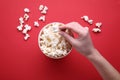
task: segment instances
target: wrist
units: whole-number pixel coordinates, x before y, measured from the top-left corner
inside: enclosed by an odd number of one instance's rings
[[[93,50],[92,48],[89,54],[89,55],[86,56],[87,59],[92,60],[96,60],[102,57],[100,53],[99,53],[97,49],[93,48]]]

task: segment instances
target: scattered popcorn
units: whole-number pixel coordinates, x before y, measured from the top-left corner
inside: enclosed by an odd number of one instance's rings
[[[45,20],[45,16],[44,15],[40,17],[39,20],[44,22]]]
[[[97,25],[95,26],[99,28],[103,25],[101,24],[103,23],[99,22],[94,25]]]
[[[94,30],[91,31],[96,32],[101,32],[100,26],[101,28],[102,24],[101,22],[97,22],[95,25],[97,27],[92,29]],[[91,25],[93,24],[93,20],[91,18],[90,20],[88,16],[84,16],[80,18],[87,22]]]
[[[35,27],[39,27],[39,25],[38,21],[35,21],[34,24]]]
[[[38,39],[39,46],[43,53],[47,56],[54,59],[57,59],[65,57],[68,53],[69,54],[72,48],[72,47],[68,41],[58,33],[59,29],[59,26],[63,26],[64,24],[56,22],[52,23],[51,23],[45,26],[42,30],[39,35],[39,41]],[[71,34],[72,34],[69,30],[68,32]]]
[[[27,21],[29,19],[29,15],[28,14],[24,14],[24,19]]]
[[[23,17],[20,17],[19,20],[20,25],[22,25],[24,22]]]
[[[88,23],[92,25],[93,24],[93,20],[88,20]]]
[[[47,11],[46,10],[42,10],[41,13],[42,14],[47,14]]]
[[[92,31],[96,33],[99,32],[100,32],[102,31],[98,28],[93,28],[93,30]]]
[[[19,21],[23,21],[23,17],[21,17],[20,16]]]
[[[22,29],[23,25],[20,25],[16,28],[20,31],[22,31]]]
[[[28,31],[31,30],[31,25],[30,27],[27,23],[24,27],[25,27],[22,32],[23,34],[27,34]]]
[[[31,30],[31,26],[30,26],[27,24],[24,26],[26,30]]]
[[[24,24],[24,21],[20,21],[20,23],[19,21],[20,25]]]
[[[27,34],[28,29],[27,31],[27,29],[23,29],[22,33],[25,34]]]
[[[29,13],[31,11],[27,8],[25,8],[24,11],[25,13]]]
[[[84,20],[87,21],[89,20],[88,16],[84,16],[80,18]]]
[[[41,5],[39,6],[39,10],[40,10],[42,14],[46,14],[48,10],[48,7],[46,6]]]
[[[19,20],[19,24],[21,25],[17,26],[17,28],[20,32],[21,30],[23,34],[25,34],[27,35],[23,38],[26,40],[31,36],[26,33],[30,30],[31,30],[31,26],[30,26],[27,24],[25,23],[28,21],[29,17],[28,13],[30,13],[30,9],[28,8],[24,8],[25,15],[24,13],[23,17],[20,17]],[[46,18],[45,20],[45,15],[46,13],[47,15],[48,7],[47,6],[41,5],[40,4],[39,9],[41,12],[41,14],[45,14],[44,15],[39,18],[39,20],[45,22]],[[39,27],[40,26],[38,21],[35,21],[34,24],[34,26]],[[24,25],[24,30],[23,28]],[[47,36],[47,35],[46,34],[46,36]],[[47,43],[47,45],[48,45],[48,44]],[[49,52],[49,49],[48,50]]]
[[[25,34],[24,39],[25,40],[29,40],[27,39],[31,36],[29,34]]]
[[[40,4],[39,9],[41,12],[44,8],[44,6],[42,5],[41,6]]]
[[[46,7],[45,5],[44,10],[47,11],[48,9],[47,5]]]

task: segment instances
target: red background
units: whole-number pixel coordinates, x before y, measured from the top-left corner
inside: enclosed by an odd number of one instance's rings
[[[90,62],[83,56],[79,54],[76,50],[73,49],[71,53],[66,57],[64,59],[56,60],[50,59],[43,55],[38,46],[38,34],[42,27],[45,25],[49,23],[58,21],[59,22],[67,23],[72,21],[76,21],[80,23],[84,26],[89,26],[92,39],[95,46],[108,61],[119,71],[120,71],[120,39],[119,32],[120,34],[120,0],[3,0],[1,1],[0,2],[0,80],[102,80],[102,79],[97,72]],[[24,41],[23,37],[25,36],[15,28],[19,25],[18,19],[19,17],[24,15],[24,11],[22,10],[26,7],[27,7],[31,10],[30,17],[29,21],[27,23],[31,25],[32,29],[29,33],[31,37],[30,37],[28,41]],[[94,20],[94,23],[97,22],[101,21],[103,24],[102,28],[102,33],[98,34],[95,34],[91,31],[94,26],[94,25],[90,26],[79,18],[84,15],[88,15],[90,18]],[[41,4],[46,5],[49,7],[48,15],[47,13],[46,18],[47,19],[45,23],[40,22],[40,27],[36,29],[33,25],[33,21],[38,20],[38,17],[42,15],[40,13],[37,7]]]

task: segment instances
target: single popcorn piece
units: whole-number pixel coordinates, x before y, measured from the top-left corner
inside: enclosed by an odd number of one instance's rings
[[[88,20],[88,23],[92,25],[93,24],[93,20]]]
[[[19,21],[20,25],[24,24],[24,21]]]
[[[29,19],[29,15],[28,14],[24,14],[24,19],[27,21]]]
[[[52,41],[51,39],[52,43],[51,41],[52,46],[51,47],[55,48],[59,43],[59,39],[55,39],[55,37]]]
[[[48,8],[47,6],[40,5],[39,7],[39,11],[40,10],[42,14],[47,14]]]
[[[35,21],[34,24],[35,27],[39,27],[39,25],[38,21]]]
[[[45,22],[46,18],[45,20],[45,15],[44,15],[40,17],[39,20]]]
[[[39,9],[41,12],[44,8],[44,6],[42,5],[41,6],[40,4]]]
[[[24,29],[23,29],[22,33],[24,34],[28,34],[26,33],[31,30],[31,25],[30,27],[27,23],[24,27],[26,28]]]
[[[19,20],[20,25],[21,25],[25,22],[24,21],[23,17],[20,17]]]
[[[23,29],[22,33],[25,34],[27,34],[28,29],[27,31],[27,29]]]
[[[42,10],[41,13],[42,14],[47,14],[47,11],[46,10]]]
[[[64,57],[69,54],[72,48],[72,47],[68,41],[67,43],[67,39],[66,41],[64,37],[63,37],[58,33],[59,29],[60,26],[64,26],[64,24],[62,23],[56,22],[52,22],[54,23],[51,23],[47,25],[44,27],[43,28],[40,32],[39,37],[38,35],[38,40],[39,46],[43,53],[47,56],[54,59],[59,59]],[[65,32],[72,36],[72,32],[71,34],[70,30],[66,30]]]
[[[53,32],[55,33],[59,31],[59,27],[55,25],[53,27]]]
[[[16,28],[20,31],[22,31],[23,25],[20,25]]]
[[[31,30],[31,25],[30,27],[27,23],[25,26],[24,24],[25,29],[27,30]]]
[[[46,52],[49,53],[51,52],[51,48],[46,48]]]
[[[97,25],[95,26],[99,28],[103,25],[102,24],[101,22],[98,22],[94,25]]]
[[[84,16],[80,18],[84,20],[84,21],[88,21],[89,20],[88,16]]]
[[[48,9],[47,5],[46,7],[45,5],[44,10],[47,11]]]
[[[93,30],[92,31],[96,33],[100,32],[102,31],[98,28],[93,28]]]
[[[39,44],[42,45],[41,48],[42,51],[45,51],[46,49],[46,45],[45,47],[44,43]],[[44,42],[44,41],[43,40],[43,42]]]
[[[25,34],[24,39],[25,40],[29,40],[27,39],[31,36],[29,34]]]
[[[20,16],[19,21],[23,21],[23,17],[21,17]]]
[[[64,57],[66,54],[67,50],[64,50],[63,53]]]
[[[63,54],[65,52],[61,50],[56,50],[56,51],[58,54],[59,55]]]
[[[30,11],[28,8],[24,8],[24,11],[25,13],[29,13]]]

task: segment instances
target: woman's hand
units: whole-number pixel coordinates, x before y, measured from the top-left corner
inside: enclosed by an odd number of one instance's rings
[[[64,26],[60,27],[61,30],[60,33],[63,37],[65,37],[66,40],[70,42],[75,49],[80,52],[84,55],[86,56],[90,54],[91,54],[94,49],[93,42],[92,44],[91,38],[89,32],[89,28],[87,27],[82,27],[79,23],[75,22],[70,22],[72,23],[69,23]],[[77,33],[78,37],[76,38],[72,37],[63,31],[61,31],[65,29],[68,29],[72,31],[73,32]]]

